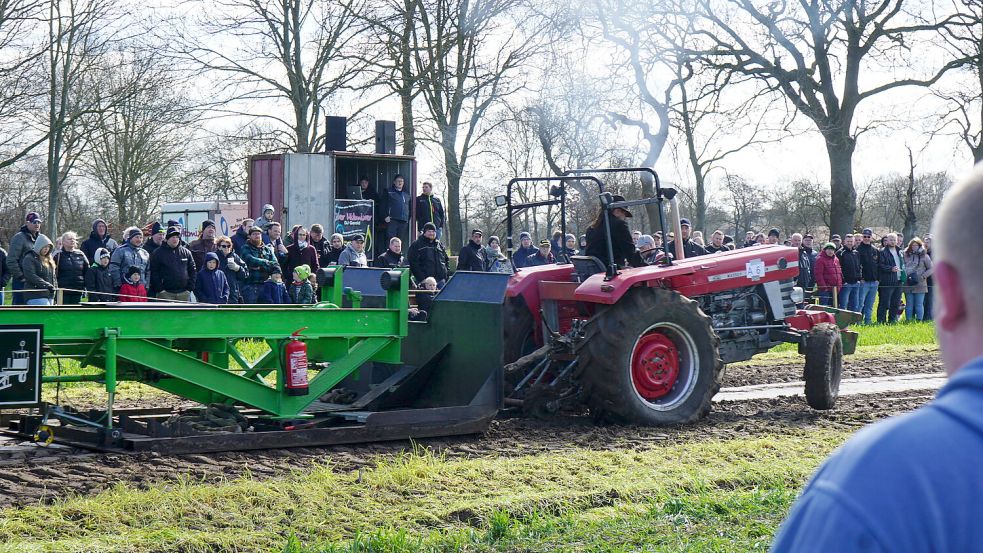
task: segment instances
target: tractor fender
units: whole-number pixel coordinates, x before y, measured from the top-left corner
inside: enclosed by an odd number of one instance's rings
[[[537,322],[539,318],[540,299],[539,282],[544,281],[562,281],[569,282],[573,271],[573,266],[568,264],[560,265],[554,264],[521,269],[510,277],[506,290],[506,302],[509,298],[522,297],[526,305],[532,313]]]

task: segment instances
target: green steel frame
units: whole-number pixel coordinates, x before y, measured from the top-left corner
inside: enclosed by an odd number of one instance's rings
[[[325,285],[322,296],[327,301],[313,306],[184,306],[157,304],[124,307],[100,305],[94,306],[9,307],[0,310],[0,324],[43,324],[44,341],[52,356],[79,359],[82,365],[100,368],[103,374],[42,377],[44,383],[89,381],[105,383],[110,415],[118,381],[137,381],[200,403],[232,403],[256,408],[279,418],[302,418],[304,409],[367,362],[401,363],[400,346],[408,331],[408,269],[398,269],[398,285],[387,290],[384,308],[339,308],[345,298],[358,307],[361,295],[344,287],[343,268],[338,268],[332,281]],[[302,328],[313,376],[306,396],[287,395],[282,349],[291,334]],[[243,339],[264,340],[271,351],[251,364],[235,346]],[[266,378],[275,373],[274,384]]]

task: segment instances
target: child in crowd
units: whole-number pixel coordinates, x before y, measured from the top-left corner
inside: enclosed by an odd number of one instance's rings
[[[230,289],[227,278],[224,272],[219,269],[219,258],[216,252],[208,252],[205,256],[205,265],[198,273],[195,288],[195,295],[198,302],[213,304],[229,304]]]
[[[141,281],[141,273],[139,267],[131,266],[126,272],[124,281],[119,291],[120,297],[119,302],[147,302],[147,291],[144,285]]]
[[[273,268],[268,280],[264,283],[260,299],[260,303],[269,304],[287,304],[291,303],[289,295],[285,286],[282,280],[282,275],[278,266]]]
[[[288,291],[293,304],[310,304],[314,303],[314,291],[309,279],[311,275],[311,270],[308,265],[304,264],[294,267],[293,274],[293,281],[289,287]]]
[[[115,295],[115,291],[112,284],[112,278],[108,269],[111,257],[109,250],[105,248],[98,248],[95,252],[93,263],[85,275],[85,288],[87,292],[89,302],[114,302],[118,301]]]
[[[317,281],[317,275],[313,273],[309,275],[307,280],[310,284],[314,293],[315,298],[315,302],[320,301],[320,297],[319,288]]]
[[[415,297],[417,306],[409,308],[409,320],[423,322],[427,321],[433,304],[433,299],[437,291],[437,281],[432,277],[428,277],[420,283],[421,289],[416,292]]]

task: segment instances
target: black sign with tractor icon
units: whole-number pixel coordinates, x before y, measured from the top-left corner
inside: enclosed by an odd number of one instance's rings
[[[40,394],[42,327],[8,326],[0,326],[0,407],[17,407],[37,405],[40,401]]]

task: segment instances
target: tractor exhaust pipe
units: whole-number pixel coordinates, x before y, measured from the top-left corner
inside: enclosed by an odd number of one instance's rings
[[[675,251],[673,252],[676,260],[681,260],[685,258],[683,245],[681,235],[681,219],[677,196],[673,196],[670,200],[670,204],[672,215],[672,224],[675,237],[674,241]],[[666,240],[668,237],[664,237]]]

